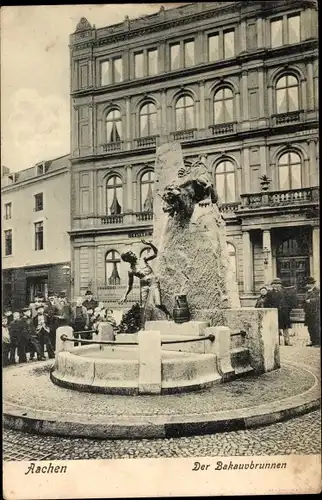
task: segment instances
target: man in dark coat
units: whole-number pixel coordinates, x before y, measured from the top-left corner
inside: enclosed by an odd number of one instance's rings
[[[288,294],[284,288],[282,282],[279,278],[275,278],[272,282],[272,290],[268,294],[267,304],[266,307],[269,308],[276,308],[278,312],[278,326],[280,333],[282,333],[284,340],[284,344],[287,346],[291,346],[290,339],[289,330],[291,327],[290,314],[292,308],[290,304],[290,299]]]
[[[19,363],[25,362],[27,361],[26,354],[26,350],[28,342],[28,333],[25,329],[24,324],[20,317],[20,313],[16,311],[13,314],[13,319],[9,326],[9,332],[11,345],[10,349],[9,358],[9,364],[15,364],[15,355],[17,349],[18,353]]]
[[[85,294],[86,299],[83,303],[83,305],[87,310],[88,315],[89,319],[89,328],[92,328],[93,324],[95,310],[98,306],[98,301],[96,301],[93,297],[92,291],[88,290],[87,290]]]
[[[40,305],[37,308],[37,315],[33,319],[33,326],[40,341],[41,353],[41,357],[44,357],[44,348],[46,344],[46,346],[49,359],[55,357],[54,349],[52,345],[50,331],[49,320],[48,316],[44,311],[44,306]]]
[[[307,325],[310,338],[310,342],[307,346],[320,346],[320,292],[316,285],[316,280],[312,277],[308,278],[306,287],[307,291],[304,303],[305,323],[303,324]]]
[[[40,361],[47,359],[42,355],[41,350],[39,339],[34,327],[33,323],[32,312],[30,308],[25,308],[21,311],[23,312],[23,316],[21,320],[22,324],[27,336],[30,354],[30,360],[34,360],[34,354],[37,353],[37,360]]]

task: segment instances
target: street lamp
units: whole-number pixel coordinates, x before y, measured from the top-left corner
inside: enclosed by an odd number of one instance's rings
[[[71,267],[69,265],[65,265],[63,266],[62,267],[62,272],[64,276],[68,277],[71,284],[75,283],[74,282],[74,279],[72,275],[71,274]]]

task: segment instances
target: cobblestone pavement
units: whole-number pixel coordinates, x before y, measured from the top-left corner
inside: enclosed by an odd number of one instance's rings
[[[4,429],[3,438],[3,454],[4,460],[23,460],[96,459],[173,457],[212,456],[263,455],[305,454],[320,453],[321,447],[321,418],[320,411],[315,411],[306,415],[261,428],[202,436],[162,439],[124,440],[98,440],[78,438],[67,438],[33,435]],[[313,348],[291,348],[281,347],[282,360],[291,360],[311,366],[318,366],[320,359],[320,350]]]
[[[212,435],[166,439],[122,440],[108,440],[72,439],[44,436],[31,435],[5,429],[3,439],[4,445],[4,460],[59,460],[134,458],[155,458],[160,457],[167,458],[201,456],[273,455],[304,454],[319,454],[321,449],[321,425],[320,412],[316,411],[288,421],[246,431],[236,431]]]

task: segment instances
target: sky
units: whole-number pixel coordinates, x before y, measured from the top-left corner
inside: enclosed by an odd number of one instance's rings
[[[127,14],[131,18],[155,13],[160,10],[161,3],[147,4],[128,4],[118,5],[85,5],[18,6],[1,8],[1,163],[14,172],[33,166],[35,163],[68,154],[70,149],[69,82],[69,35],[74,32],[81,17],[86,17],[90,23],[98,28],[122,22]],[[164,3],[165,8],[175,7],[183,3]]]

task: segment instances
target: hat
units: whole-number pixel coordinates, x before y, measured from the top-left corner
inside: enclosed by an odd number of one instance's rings
[[[57,296],[56,292],[50,291],[49,290],[47,296],[50,297],[56,297]]]
[[[270,283],[273,284],[278,284],[282,285],[282,282],[280,278],[276,278]]]
[[[22,313],[23,313],[30,310],[30,308],[29,307],[25,307],[21,309]],[[38,305],[37,308],[39,307]]]
[[[45,306],[42,304],[37,304],[35,307],[36,310],[40,308],[43,308]]]
[[[265,289],[268,291],[268,287],[265,285],[264,285],[260,287],[260,290]]]
[[[59,293],[59,297],[62,298],[66,298],[67,297],[67,293],[64,289],[64,291],[62,291]]]
[[[5,317],[8,317],[12,315],[13,314],[12,311],[6,311],[4,314]]]
[[[85,296],[89,295],[93,295],[92,291],[88,290],[87,290],[85,294]]]
[[[309,277],[307,280],[307,285],[311,284],[315,284],[316,282],[316,281],[313,277]]]

